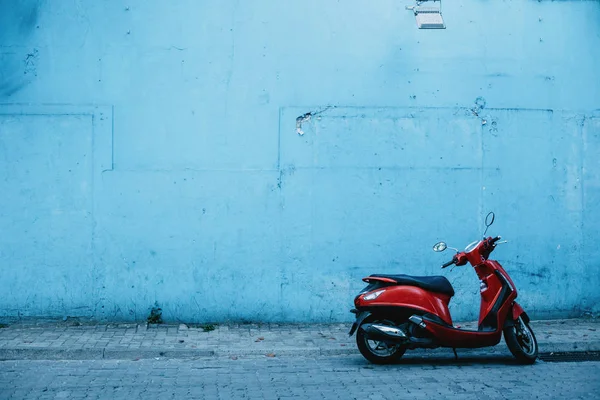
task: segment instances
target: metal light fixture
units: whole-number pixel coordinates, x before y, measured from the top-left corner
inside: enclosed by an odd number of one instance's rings
[[[441,5],[441,0],[417,0],[415,6],[406,6],[406,9],[414,11],[418,29],[445,29],[446,27],[442,16]],[[428,2],[432,2],[434,6],[422,6],[422,4]],[[440,3],[436,7],[436,3]]]

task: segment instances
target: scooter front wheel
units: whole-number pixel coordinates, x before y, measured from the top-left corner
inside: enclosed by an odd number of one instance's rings
[[[533,364],[538,356],[538,344],[535,336],[529,324],[520,317],[514,322],[514,326],[508,326],[504,328],[504,336],[506,344],[513,355],[521,364]]]
[[[359,327],[356,334],[356,340],[358,348],[361,354],[369,361],[376,364],[388,364],[396,362],[402,357],[406,350],[406,346],[395,344],[391,344],[381,341],[370,339],[363,330]],[[389,321],[369,318],[364,323],[375,323],[393,326],[395,325]]]

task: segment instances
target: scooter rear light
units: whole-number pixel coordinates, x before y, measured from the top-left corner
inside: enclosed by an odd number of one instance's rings
[[[369,294],[364,295],[363,299],[367,301],[373,300],[380,296],[384,291],[385,293],[385,289],[381,290],[379,290],[371,293]]]

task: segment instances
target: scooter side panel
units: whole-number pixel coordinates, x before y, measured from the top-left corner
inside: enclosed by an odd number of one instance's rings
[[[499,343],[502,334],[502,330],[490,331],[491,332],[472,331],[468,331],[433,323],[426,320],[426,330],[430,332],[435,338],[436,342],[442,347],[465,348],[473,348],[493,346]]]
[[[513,301],[516,296],[513,291],[508,297],[504,303],[500,306],[496,316],[497,329],[490,331],[469,331],[439,324],[424,317],[426,327],[425,329],[432,334],[438,344],[443,347],[464,348],[475,348],[493,346],[499,343],[501,339],[504,322],[513,305]]]
[[[357,307],[359,308],[392,307],[421,310],[425,313],[431,313],[437,315],[446,323],[451,325],[452,321],[448,307],[450,297],[442,294],[429,292],[421,288],[412,286],[390,286],[386,287],[384,292],[376,299],[371,301],[367,301],[361,298],[358,299]]]

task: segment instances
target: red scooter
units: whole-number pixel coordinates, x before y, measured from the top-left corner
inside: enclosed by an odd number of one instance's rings
[[[518,361],[525,364],[535,363],[538,353],[538,344],[529,322],[529,317],[515,300],[517,296],[516,287],[503,267],[496,261],[489,259],[490,254],[500,242],[500,237],[484,237],[494,220],[494,213],[490,212],[486,218],[486,229],[482,240],[471,243],[461,252],[457,251],[452,260],[444,264],[442,269],[451,265],[462,266],[471,263],[480,281],[481,306],[477,330],[460,329],[454,326],[447,306],[455,291],[445,276],[420,277],[416,276],[375,274],[363,279],[368,284],[354,300],[356,319],[350,331],[350,337],[356,331],[357,348],[367,360],[379,364],[391,363],[400,359],[407,349],[447,347],[453,349],[456,357],[456,348],[475,348],[493,346],[499,343],[503,333],[508,348]],[[448,248],[445,242],[439,242],[433,246],[433,251],[440,252]]]

